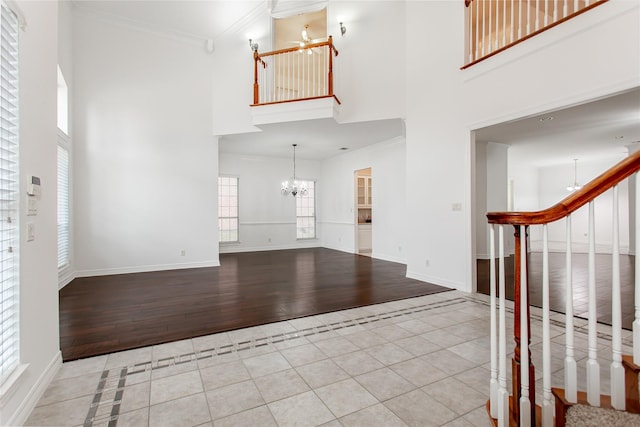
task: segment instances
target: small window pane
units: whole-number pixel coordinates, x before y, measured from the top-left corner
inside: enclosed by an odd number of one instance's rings
[[[218,205],[219,227],[219,242],[238,242],[238,177],[222,176],[218,178]]]

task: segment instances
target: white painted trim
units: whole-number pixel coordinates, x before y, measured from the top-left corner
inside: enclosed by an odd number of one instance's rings
[[[325,119],[332,119],[338,122],[339,112],[339,105],[334,97],[326,97],[315,99],[294,101],[272,104],[254,106],[250,107],[253,125],[258,126],[267,124],[288,122],[295,121]]]
[[[54,356],[32,387],[25,398],[21,402],[14,414],[7,420],[6,425],[13,426],[22,426],[27,420],[29,416],[46,390],[57,374],[62,364],[61,352],[59,350]]]
[[[566,242],[562,241],[548,241],[549,252],[553,252],[566,253]],[[588,253],[588,242],[578,243],[574,241],[572,244],[572,253]],[[612,254],[612,249],[611,244],[596,244],[596,254]],[[530,240],[530,252],[542,252],[542,240]],[[620,245],[620,255],[630,255],[629,247]]]
[[[307,239],[299,240],[297,244],[275,245],[262,246],[240,247],[229,246],[227,247],[220,247],[220,254],[227,253],[257,252],[265,251],[280,250],[285,250],[306,248],[310,248],[321,247],[320,240],[316,238],[317,239]]]
[[[15,392],[22,376],[27,369],[29,365],[27,364],[19,364],[4,381],[0,385],[0,408],[4,407],[9,399]]]
[[[58,290],[62,289],[63,288],[68,284],[76,277],[75,273],[71,267],[67,266],[58,272]]]
[[[371,257],[375,259],[378,259],[384,261],[392,262],[400,264],[406,265],[407,263],[406,259],[397,257],[392,255],[382,254],[381,254],[374,252]]]
[[[354,226],[356,222],[352,221],[319,221],[318,224],[330,224],[341,225]]]
[[[273,225],[295,225],[298,224],[294,221],[288,221],[284,222],[280,221],[250,221],[248,222],[239,222],[240,227],[241,226],[252,226]]]
[[[321,247],[328,249],[334,250],[350,254],[354,254],[356,253],[352,249],[344,247],[333,246],[329,245],[324,245]]]
[[[144,266],[128,267],[113,268],[89,270],[80,270],[76,272],[76,277],[83,277],[100,276],[118,274],[124,274],[159,271],[185,269],[195,268],[216,267],[220,266],[219,260],[215,260],[213,261],[207,261],[175,264],[153,265]]]
[[[470,293],[470,289],[464,283],[452,281],[438,277],[417,273],[413,271],[407,271],[406,277],[409,278],[429,283],[449,288],[458,290],[464,292]]]

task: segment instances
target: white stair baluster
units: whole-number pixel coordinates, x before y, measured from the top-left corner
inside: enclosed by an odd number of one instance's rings
[[[588,233],[589,237],[588,268],[588,359],[586,368],[587,370],[587,398],[589,405],[598,407],[600,404],[600,368],[597,359],[597,318],[596,295],[595,268],[595,238],[594,201],[589,201],[589,229]]]
[[[550,328],[549,288],[549,280],[548,233],[547,224],[543,224],[543,262],[542,285],[542,307],[543,311],[542,332],[543,360],[543,392],[542,415],[542,427],[553,427],[554,409],[552,400],[551,385],[551,351]]]
[[[514,39],[515,23],[514,16],[515,10],[514,12],[515,5],[514,0],[511,0],[511,5],[510,24],[510,43],[514,43]]]
[[[613,226],[612,271],[612,359],[610,371],[611,377],[611,404],[613,408],[620,410],[625,410],[625,375],[622,363],[621,322],[621,295],[619,255],[619,204],[618,185],[613,187]]]
[[[531,404],[529,396],[529,354],[528,307],[527,282],[527,270],[526,265],[527,261],[526,244],[526,226],[520,224],[520,281],[520,332],[521,336],[520,347],[520,359],[521,395],[519,403],[520,409],[520,427],[529,427],[531,424]]]
[[[555,23],[558,19],[558,0],[554,0],[553,18],[553,23]]]
[[[577,366],[574,354],[574,339],[573,304],[572,256],[571,219],[571,214],[566,217],[566,269],[565,320],[565,343],[564,376],[565,398],[569,403],[577,403]]]
[[[518,5],[518,39],[521,39],[522,37],[522,0],[519,0]]]
[[[489,5],[488,10],[489,10],[488,29],[488,38],[487,36],[488,46],[487,53],[489,53],[493,51],[492,37],[492,1],[489,1]]]
[[[498,382],[499,384],[498,397],[498,427],[506,427],[509,425],[509,394],[507,390],[507,383],[506,328],[506,320],[505,273],[504,250],[504,226],[499,224],[499,287],[498,291],[499,297],[499,372]]]
[[[490,307],[490,340],[491,362],[490,367],[490,409],[492,418],[498,418],[498,404],[497,400],[498,394],[498,380],[497,341],[496,296],[496,289],[495,252],[495,227],[492,223],[489,228],[490,234]]]

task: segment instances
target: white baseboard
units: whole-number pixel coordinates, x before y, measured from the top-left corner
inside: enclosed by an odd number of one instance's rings
[[[329,245],[324,244],[326,245],[322,245],[323,248],[334,250],[347,253],[353,254],[355,253],[352,249],[345,247]]]
[[[98,276],[135,273],[159,271],[170,270],[195,268],[214,267],[220,267],[219,259],[214,261],[208,261],[187,263],[159,265],[141,266],[103,269],[87,270],[80,270],[76,272],[76,277],[85,277]]]
[[[407,271],[406,277],[409,278],[429,283],[453,289],[460,290],[460,291],[470,293],[471,291],[464,283],[451,281],[446,279],[441,278],[422,274],[411,271]]]
[[[223,246],[220,247],[220,254],[227,253],[257,252],[279,250],[285,250],[320,247],[319,240],[315,239],[311,239],[307,240],[303,240],[295,244],[260,246],[237,246],[232,244]]]
[[[13,426],[22,426],[24,424],[51,382],[52,382],[62,365],[61,351],[58,351],[34,384],[27,395],[22,401],[13,415],[8,421],[6,425]]]
[[[372,258],[401,264],[406,265],[407,263],[406,259],[396,257],[391,255],[376,253],[375,252],[372,254]]]

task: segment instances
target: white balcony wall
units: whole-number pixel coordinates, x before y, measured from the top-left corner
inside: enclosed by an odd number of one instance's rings
[[[340,54],[334,61],[334,92],[341,102],[339,122],[353,122],[405,117],[405,34],[404,29],[405,1],[382,1],[368,2],[365,7],[362,2],[351,0],[329,1],[327,13],[328,34],[333,35],[334,43]],[[220,135],[260,131],[251,125],[250,105],[253,101],[253,57],[246,38],[247,33],[257,34],[256,38],[263,53],[272,49],[269,33],[271,19],[264,3],[264,11],[255,13],[216,41],[213,92],[213,130],[215,135]],[[344,37],[340,36],[337,16],[344,16],[347,32]]]
[[[459,70],[464,61],[464,8],[461,3],[444,1],[406,2],[407,96],[407,167],[408,215],[422,218],[421,225],[411,234],[407,243],[408,276],[468,291],[472,290],[474,278],[474,217],[470,206],[472,182],[470,174],[471,144],[470,130],[571,105],[639,86],[640,82],[640,6],[636,1],[614,0],[463,71]],[[452,203],[462,203],[462,211],[452,211]]]

